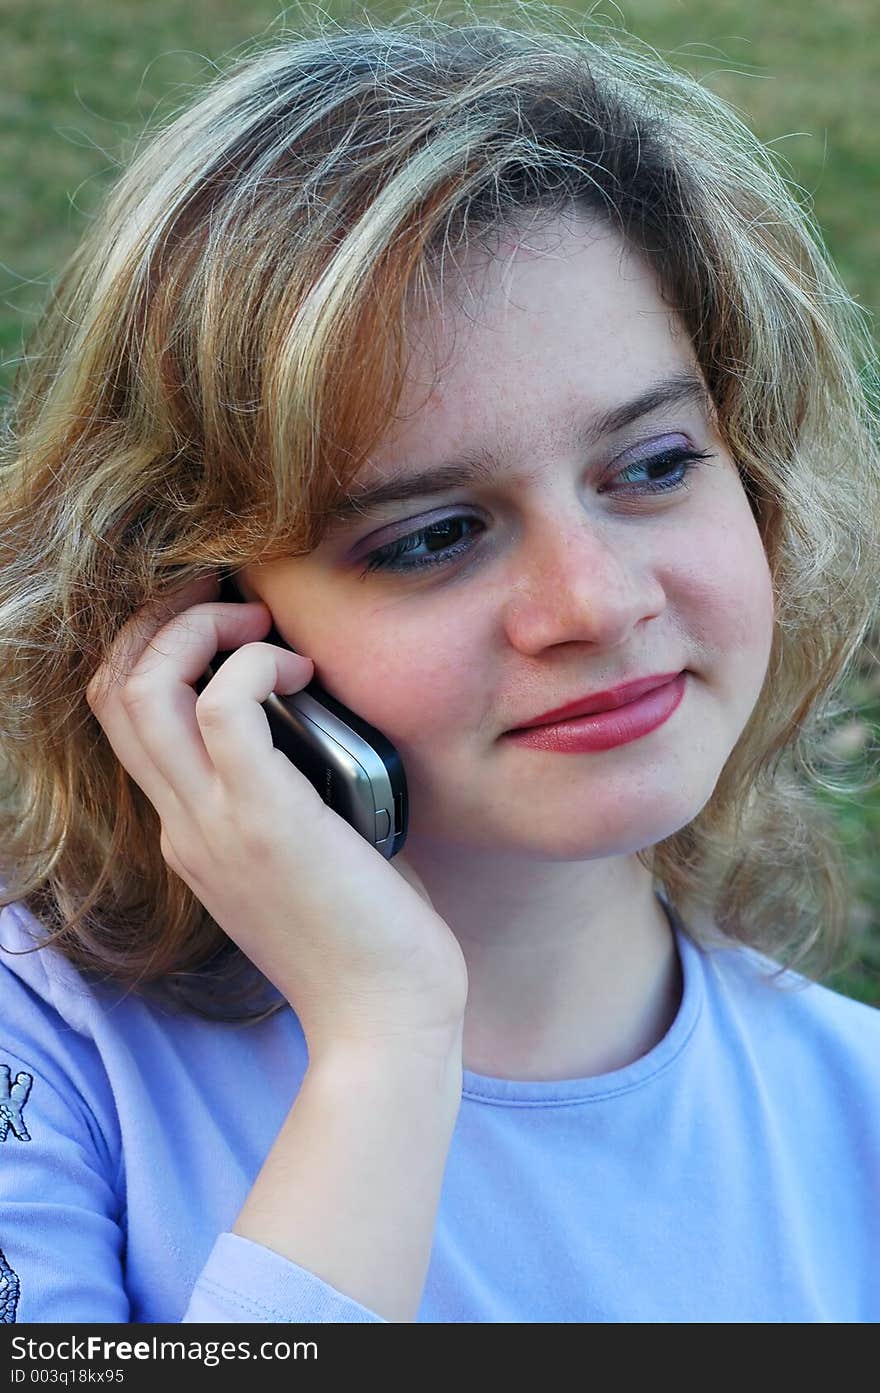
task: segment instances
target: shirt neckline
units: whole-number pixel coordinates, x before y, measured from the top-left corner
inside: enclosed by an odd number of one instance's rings
[[[664,1037],[646,1054],[623,1068],[592,1077],[555,1080],[527,1080],[503,1079],[463,1069],[462,1099],[505,1106],[546,1106],[609,1099],[645,1085],[669,1068],[684,1050],[694,1031],[702,1009],[705,991],[701,950],[688,934],[676,910],[658,889],[656,894],[669,919],[681,967],[683,983],[682,996],[675,1019]]]

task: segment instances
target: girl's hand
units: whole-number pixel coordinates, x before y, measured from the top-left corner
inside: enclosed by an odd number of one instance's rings
[[[313,661],[260,639],[269,630],[273,617],[262,602],[219,603],[217,580],[205,577],[168,600],[144,608],[123,627],[108,658],[89,683],[86,696],[117,757],[154,806],[161,822],[161,852],[168,866],[186,882],[217,923],[291,1003],[302,1025],[311,1054],[345,1043],[395,1043],[445,1051],[461,1026],[467,992],[467,970],[458,942],[409,866],[404,875],[324,803],[309,781],[274,744],[262,704],[270,693],[291,694],[305,687],[315,674]],[[194,687],[217,652],[234,649],[198,696]]]

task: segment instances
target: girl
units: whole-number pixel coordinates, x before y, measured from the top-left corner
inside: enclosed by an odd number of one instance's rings
[[[420,18],[284,40],[230,69],[137,154],[73,259],[31,350],[10,423],[2,486],[3,757],[0,1234],[4,1320],[81,1322],[302,1321],[470,1322],[871,1321],[879,1319],[880,1013],[819,984],[844,939],[843,869],[810,787],[810,753],[876,615],[880,465],[860,369],[871,339],[810,224],[758,140],[702,85],[615,39],[467,16],[459,25]],[[407,844],[392,860],[378,852],[274,745],[263,702],[316,679],[399,751],[410,792]]]

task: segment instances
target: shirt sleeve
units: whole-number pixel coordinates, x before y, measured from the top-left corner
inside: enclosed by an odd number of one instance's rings
[[[385,1322],[384,1318],[340,1292],[315,1274],[265,1247],[234,1233],[226,1232],[219,1235],[194,1288],[183,1322],[241,1322],[332,1323]]]
[[[0,954],[0,1322],[9,1324],[17,1322],[128,1322],[130,1312],[123,1279],[123,1236],[121,1206],[115,1182],[120,1167],[111,1139],[104,1135],[89,1093],[88,1076],[96,1073],[93,1044],[77,1034],[41,996],[4,965],[4,955]]]
[[[86,985],[48,950],[21,953],[32,941],[23,934],[13,906],[0,909],[0,944],[13,952],[0,951],[0,1323],[130,1323],[133,1315],[125,1274],[127,1224],[123,1146],[114,1094],[100,1050],[87,1025],[91,1003]],[[381,1322],[384,1318],[333,1288],[321,1278],[263,1246],[229,1232],[219,1233],[191,1292],[180,1322]]]

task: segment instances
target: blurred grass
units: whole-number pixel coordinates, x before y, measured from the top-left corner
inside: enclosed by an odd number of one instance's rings
[[[183,104],[214,71],[214,65],[256,37],[278,35],[285,20],[293,29],[314,7],[284,9],[268,0],[55,0],[3,0],[0,33],[0,396],[9,390],[23,341],[54,277],[78,241],[98,201],[147,122]],[[724,97],[779,157],[802,202],[809,208],[852,296],[873,316],[875,338],[880,297],[880,220],[876,215],[880,165],[880,93],[876,65],[876,0],[838,0],[834,7],[796,0],[632,0],[619,6],[609,2],[593,6],[594,17],[629,31]],[[846,769],[874,768],[874,788],[859,796],[825,795],[850,867],[855,893],[852,965],[828,981],[849,996],[880,1005],[880,787],[876,778],[880,728],[880,676],[876,636],[865,652],[851,689],[861,713],[829,741],[829,753]],[[401,12],[397,5],[378,2],[365,7],[374,25],[392,20]],[[340,21],[362,13],[364,6],[327,2],[320,8]],[[576,22],[591,7],[559,6]],[[435,5],[432,12],[452,18],[456,6]]]

